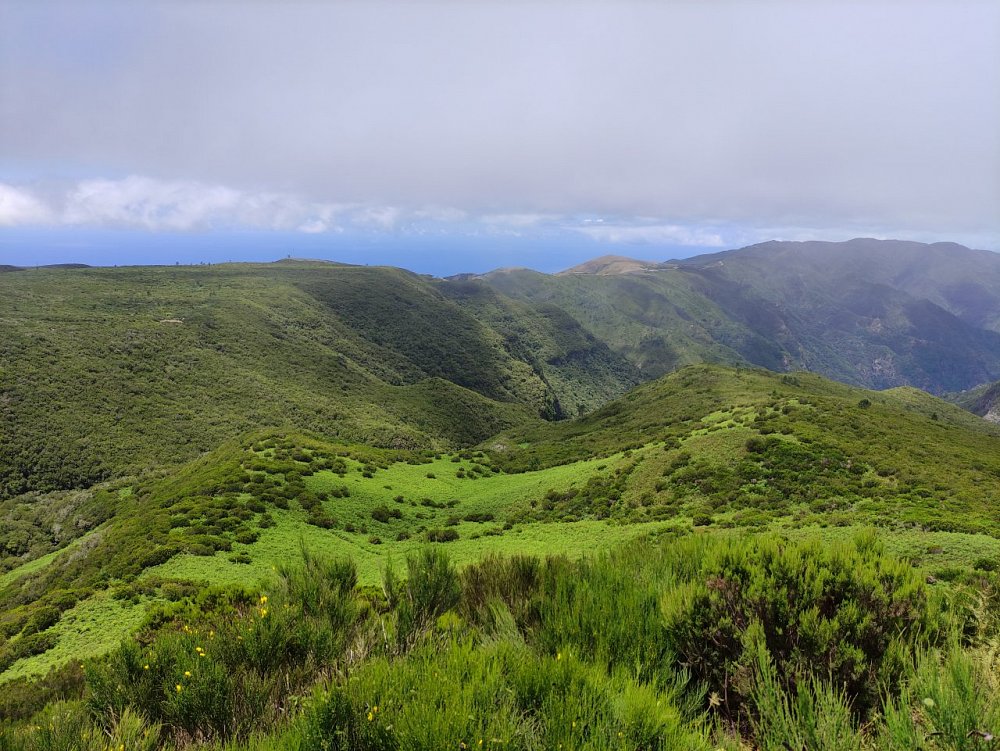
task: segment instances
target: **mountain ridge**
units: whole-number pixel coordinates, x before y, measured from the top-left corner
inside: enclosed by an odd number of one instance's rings
[[[912,242],[857,239],[843,243],[773,242],[688,259],[667,261],[636,274],[594,274],[548,275],[532,271],[490,272],[481,279],[510,297],[560,305],[649,376],[656,376],[685,363],[702,360],[760,365],[775,370],[809,369],[846,382],[876,388],[910,384],[938,393],[970,388],[1000,375],[1000,255],[947,243],[930,245]]]

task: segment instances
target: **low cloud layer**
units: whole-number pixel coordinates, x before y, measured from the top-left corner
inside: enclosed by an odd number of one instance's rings
[[[39,225],[80,226],[168,231],[239,230],[296,230],[309,233],[337,230],[335,216],[348,213],[349,207],[305,202],[291,195],[266,192],[252,193],[218,185],[207,185],[190,181],[163,181],[137,175],[116,180],[100,179],[83,180],[46,200],[25,189],[0,183],[0,226],[35,226]]]
[[[554,240],[585,240],[589,243],[697,250],[739,246],[776,238],[795,240],[818,239],[840,240],[858,235],[932,241],[940,238],[934,233],[899,227],[887,232],[877,226],[833,227],[696,221],[682,224],[649,217],[564,214],[475,214],[455,207],[427,206],[415,208],[369,204],[340,204],[313,202],[291,193],[257,192],[191,181],[167,181],[136,175],[118,179],[87,179],[41,189],[0,183],[0,229],[123,230],[184,234],[266,232],[318,236],[365,235],[396,239],[445,237],[469,239],[471,247],[484,238],[538,241],[540,247]],[[957,232],[949,238],[976,247],[990,247],[991,235]]]
[[[1000,97],[1000,5],[987,1],[764,2],[324,3],[20,2],[0,4],[0,225],[120,226],[158,231],[239,227],[325,233],[347,226],[376,232],[451,227],[459,231],[531,232],[558,224],[599,242],[713,245],[769,227],[814,228],[850,235],[860,230],[946,239],[974,238],[994,247],[1000,234]],[[603,225],[566,217],[604,217]]]

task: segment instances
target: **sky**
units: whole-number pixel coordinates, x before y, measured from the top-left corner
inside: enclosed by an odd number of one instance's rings
[[[955,242],[1000,252],[1000,4],[991,0],[775,0],[549,1],[337,2],[0,0],[0,264],[83,263],[100,264],[188,263],[306,257],[398,266],[439,275],[514,265],[553,271],[605,253],[661,261],[774,239],[842,240],[860,236]]]

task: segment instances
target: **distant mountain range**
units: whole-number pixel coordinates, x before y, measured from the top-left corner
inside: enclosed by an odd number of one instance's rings
[[[925,244],[912,242],[857,239],[846,242],[769,242],[737,250],[659,264],[613,256],[600,258],[552,276],[528,270],[503,270],[483,275],[482,281],[510,297],[532,303],[557,305],[651,378],[692,362],[752,363],[774,370],[810,370],[847,383],[879,389],[908,384],[936,393],[966,389],[1000,377],[1000,254],[969,249],[952,243]]]

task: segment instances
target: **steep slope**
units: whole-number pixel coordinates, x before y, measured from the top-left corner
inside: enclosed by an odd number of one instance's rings
[[[756,268],[746,276],[742,265],[735,262],[691,264],[679,268],[697,279],[694,283],[701,292],[721,306],[729,316],[780,345],[787,369],[805,368],[847,382],[874,388],[911,385],[936,393],[954,390],[991,378],[1000,368],[1000,334],[975,327],[931,302],[884,284],[874,283],[857,276],[841,277],[816,271],[813,277],[787,273],[776,260],[766,265],[773,273]]]
[[[561,402],[586,409],[626,390],[638,380],[629,365],[569,319],[516,304],[507,313],[527,328],[520,337],[476,318],[483,304],[465,306],[455,286],[396,269],[289,262],[279,264],[71,270],[31,270],[2,276],[0,296],[0,498],[31,490],[68,489],[160,464],[190,459],[235,433],[270,425],[298,426],[333,437],[391,447],[464,445],[533,416],[562,417]],[[494,320],[507,304],[494,294]]]
[[[695,288],[686,274],[656,271],[630,274],[603,275],[589,274],[550,275],[527,270],[494,271],[484,276],[483,281],[507,296],[533,303],[557,306],[575,318],[597,337],[632,362],[646,379],[657,377],[684,365],[707,360],[733,364],[750,361],[777,369],[782,367],[781,348],[729,316],[721,307]]]
[[[483,280],[506,295],[533,302],[553,302],[564,309],[651,377],[692,362],[750,363],[776,370],[808,369],[848,383],[875,388],[911,385],[936,393],[963,389],[1000,376],[1000,335],[989,327],[995,320],[992,279],[1000,279],[1000,255],[950,245],[855,240],[845,243],[767,243],[749,248],[671,262],[625,274],[583,273],[549,276],[526,271],[492,272]]]
[[[946,395],[947,400],[993,423],[1000,423],[1000,381],[990,384],[984,384],[976,388],[953,394]]]
[[[574,416],[598,407],[619,396],[644,380],[642,373],[622,356],[613,352],[608,345],[589,332],[575,319],[557,305],[543,303],[532,305],[516,301],[479,282],[455,280],[439,285],[440,292],[502,336],[505,350],[521,361],[530,364],[533,370],[553,391],[557,398],[555,405],[559,417]]]
[[[1000,332],[1000,253],[970,249],[955,243],[923,243],[906,241],[857,238],[846,242],[767,242],[737,250],[707,255],[671,263],[702,268],[714,264],[724,265],[728,277],[764,291],[771,297],[797,287],[808,289],[833,286],[853,286],[860,283],[889,287],[918,299],[926,300],[946,310],[972,326]]]

